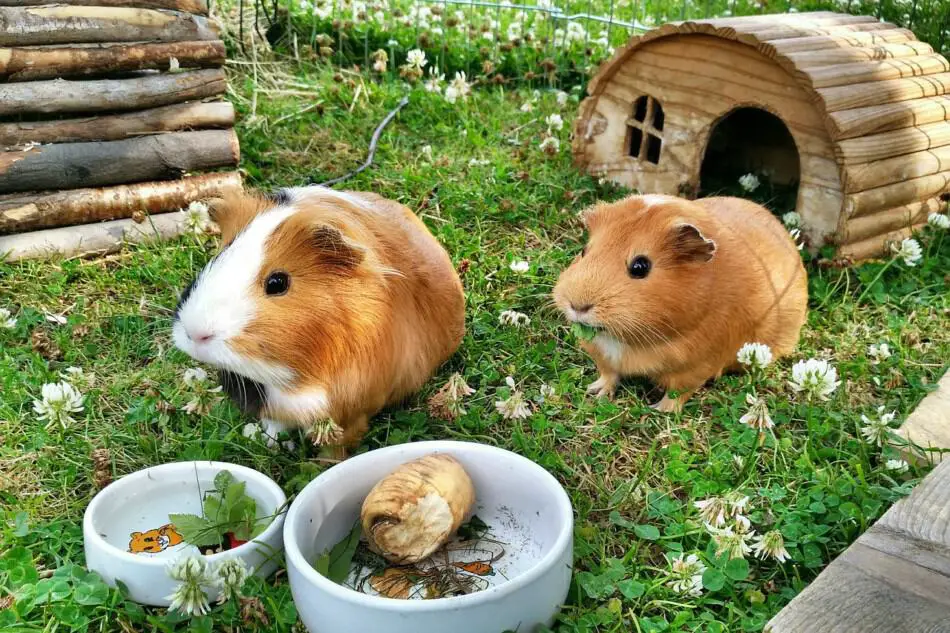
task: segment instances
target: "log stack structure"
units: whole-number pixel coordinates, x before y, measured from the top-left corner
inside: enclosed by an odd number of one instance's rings
[[[69,256],[112,250],[124,241],[172,235],[182,230],[184,215],[178,211],[192,201],[218,196],[224,190],[242,185],[238,172],[219,170],[236,165],[240,156],[232,105],[220,97],[226,92],[225,48],[209,18],[207,0],[0,0],[0,259],[15,260],[54,254]]]

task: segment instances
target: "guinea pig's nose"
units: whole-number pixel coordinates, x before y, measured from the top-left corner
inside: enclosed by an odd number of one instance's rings
[[[589,311],[593,306],[592,304],[588,303],[578,305],[571,302],[571,308],[578,314],[583,314]]]
[[[213,339],[214,335],[212,333],[205,330],[186,330],[189,339],[197,343],[205,343]]]

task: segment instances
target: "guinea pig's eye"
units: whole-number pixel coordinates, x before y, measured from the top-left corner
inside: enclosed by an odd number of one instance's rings
[[[630,263],[628,267],[628,271],[630,276],[635,279],[643,279],[648,275],[652,267],[651,259],[641,255],[634,258]]]
[[[285,294],[289,287],[290,278],[288,274],[282,271],[278,271],[270,274],[265,281],[264,288],[267,295],[272,296],[276,296]]]

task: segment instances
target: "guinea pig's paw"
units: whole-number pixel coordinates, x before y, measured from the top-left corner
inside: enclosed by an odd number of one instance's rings
[[[599,398],[603,398],[612,399],[616,390],[617,380],[614,378],[609,378],[602,375],[598,379],[587,387],[587,392],[589,395],[593,395]]]
[[[683,402],[678,398],[671,398],[665,394],[664,397],[658,402],[649,407],[663,413],[680,413],[683,407]]]

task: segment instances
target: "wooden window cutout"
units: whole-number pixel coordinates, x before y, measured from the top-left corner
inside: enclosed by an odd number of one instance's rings
[[[628,147],[630,156],[655,165],[659,163],[662,145],[662,132],[665,121],[665,116],[661,105],[654,97],[647,95],[641,95],[634,104],[632,118],[625,120],[628,128]]]

